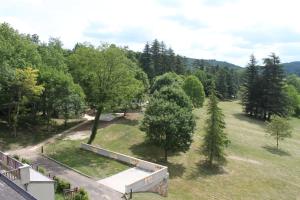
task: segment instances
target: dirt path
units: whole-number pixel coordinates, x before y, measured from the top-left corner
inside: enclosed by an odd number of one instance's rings
[[[249,163],[258,165],[262,165],[262,163],[256,160],[245,158],[237,156],[232,155],[227,157],[230,159],[240,161]]]
[[[25,147],[25,148],[14,150],[7,151],[7,153],[11,154],[12,155],[20,155],[23,157],[29,158],[34,157],[41,152],[41,149],[44,145],[55,142],[56,139],[67,136],[67,135],[72,134],[72,131],[75,130],[75,129],[85,125],[85,124],[89,123],[90,119],[85,118],[86,120],[66,130],[59,134],[55,135],[52,137],[38,144],[30,146]]]

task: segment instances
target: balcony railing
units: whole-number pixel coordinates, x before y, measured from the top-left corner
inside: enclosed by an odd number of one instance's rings
[[[8,178],[8,179],[12,181],[16,180],[20,180],[20,169],[14,169],[16,170],[7,171],[1,174],[3,175]]]
[[[2,168],[7,168],[8,170],[12,170],[17,169],[23,166],[23,164],[19,161],[11,157],[0,151],[0,163],[2,166]]]

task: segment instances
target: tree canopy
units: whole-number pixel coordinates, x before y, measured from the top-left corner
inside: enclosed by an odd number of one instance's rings
[[[90,139],[87,143],[91,143],[95,137],[100,116],[103,110],[114,108],[124,101],[128,102],[134,98],[142,91],[144,91],[143,82],[137,79],[136,77],[138,70],[136,64],[126,57],[125,52],[113,45],[109,46],[105,45],[98,48],[91,46],[81,46],[75,49],[75,51],[69,58],[71,73],[74,75],[75,79],[83,88],[87,97],[88,103],[97,110],[95,119]]]
[[[185,80],[183,86],[183,88],[186,94],[188,95],[192,102],[194,107],[198,108],[203,106],[205,95],[202,83],[201,83],[197,77],[193,76],[188,76]]]
[[[195,120],[193,115],[191,111],[191,105],[190,101],[184,92],[179,88],[174,87],[170,86],[166,86],[159,91],[156,91],[153,97],[150,99],[149,104],[146,109],[144,118],[142,122],[141,129],[146,132],[147,138],[150,142],[157,146],[161,147],[164,151],[165,162],[167,161],[168,153],[171,152],[184,152],[188,150],[192,142],[192,136],[194,131],[195,125]]]
[[[267,123],[267,131],[270,135],[270,136],[274,137],[276,141],[276,146],[278,150],[279,147],[279,140],[282,140],[288,137],[291,137],[291,132],[292,128],[288,121],[287,120],[283,118],[278,116],[273,116],[271,122],[270,122]]]

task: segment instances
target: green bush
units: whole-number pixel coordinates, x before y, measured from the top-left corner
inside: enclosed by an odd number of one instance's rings
[[[31,165],[31,161],[27,159],[23,158],[22,157],[21,162],[25,164]]]
[[[82,188],[80,188],[78,193],[76,193],[74,200],[89,200],[88,193]]]
[[[20,160],[20,156],[18,155],[13,155],[13,158],[17,160]]]
[[[46,175],[46,169],[44,167],[38,166],[38,172],[42,173],[42,174]]]
[[[64,189],[70,189],[70,183],[62,179],[55,177],[54,179],[56,182],[56,187],[55,189],[56,193],[63,193]]]

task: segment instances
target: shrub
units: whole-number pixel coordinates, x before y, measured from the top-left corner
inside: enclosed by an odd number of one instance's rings
[[[18,155],[13,155],[13,158],[17,160],[20,160],[20,156]]]
[[[64,189],[70,189],[70,183],[62,179],[55,177],[54,179],[56,182],[56,187],[55,189],[56,193],[63,193]]]
[[[88,195],[88,193],[82,188],[80,188],[78,193],[76,193],[74,200],[89,200]]]
[[[45,175],[46,173],[46,169],[43,167],[39,166],[38,168],[38,172],[39,172]]]
[[[21,162],[25,164],[31,165],[31,161],[27,159],[23,158],[22,157]]]

